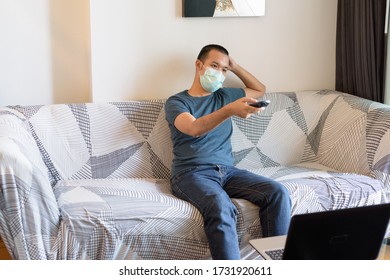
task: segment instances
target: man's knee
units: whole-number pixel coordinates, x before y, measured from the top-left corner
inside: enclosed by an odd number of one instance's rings
[[[222,194],[215,194],[211,196],[206,197],[205,200],[205,206],[203,210],[203,215],[211,218],[236,218],[238,212],[236,207],[232,202],[230,198],[225,194],[221,193]]]

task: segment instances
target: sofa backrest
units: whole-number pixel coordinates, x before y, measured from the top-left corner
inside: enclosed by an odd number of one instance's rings
[[[169,178],[172,155],[172,148],[169,131],[165,120],[164,109],[164,100],[150,100],[146,101],[139,101],[104,103],[66,104],[26,107],[13,107],[27,117],[31,132],[37,144],[43,159],[49,171],[50,180],[53,185],[60,180],[134,177],[145,178]]]
[[[267,93],[263,98],[272,101],[265,110],[252,116],[248,119],[241,119],[234,116],[234,133],[232,139],[233,150],[236,166],[248,169],[267,168],[290,165],[308,161],[317,161],[321,138],[323,131],[323,123],[326,119],[326,115],[335,100],[341,96],[338,94],[333,94],[328,91],[306,91],[304,92],[293,92]]]
[[[375,120],[380,117],[390,121],[389,107],[353,96],[332,91],[306,91],[300,92],[267,93],[264,99],[270,99],[271,103],[264,111],[247,119],[233,118],[232,148],[236,166],[247,169],[256,169],[264,167],[275,167],[305,162],[317,162],[336,170],[371,175],[379,170],[374,176],[387,180],[390,166],[386,160],[390,153],[390,144],[382,139],[388,139],[390,129],[381,123],[377,124]],[[50,105],[40,106],[11,107],[7,109],[24,116],[48,170],[51,185],[63,179],[120,178],[132,177],[145,178],[169,178],[172,159],[172,145],[164,111],[165,100],[145,100],[124,102]]]
[[[330,90],[314,91],[271,93],[266,94],[265,99],[270,99],[271,103],[262,113],[253,116],[246,120],[235,118],[235,131],[232,137],[232,142],[236,165],[243,168],[252,169],[283,166],[305,162],[314,162],[340,172],[355,173],[376,177],[390,187],[390,106],[368,100],[344,93]]]

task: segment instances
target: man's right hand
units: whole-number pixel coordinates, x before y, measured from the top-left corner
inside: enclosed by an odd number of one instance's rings
[[[256,99],[247,97],[243,97],[225,106],[230,110],[232,116],[236,116],[242,118],[248,118],[253,114],[257,113],[265,109],[263,108],[257,108],[249,105],[248,103],[253,103],[257,101]]]

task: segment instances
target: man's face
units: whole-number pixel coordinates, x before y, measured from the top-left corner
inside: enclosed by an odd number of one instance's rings
[[[209,67],[215,70],[221,71],[225,76],[229,69],[229,57],[225,54],[216,50],[211,50],[203,63],[199,59],[197,62],[197,66],[201,76],[202,75],[203,75],[207,67]]]

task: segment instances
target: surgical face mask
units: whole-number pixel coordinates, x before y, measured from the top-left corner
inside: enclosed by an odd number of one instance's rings
[[[205,91],[210,92],[214,92],[220,88],[221,88],[223,83],[225,79],[225,77],[221,71],[216,70],[209,67],[207,67],[205,73],[202,75],[200,75],[200,81],[201,85]]]

